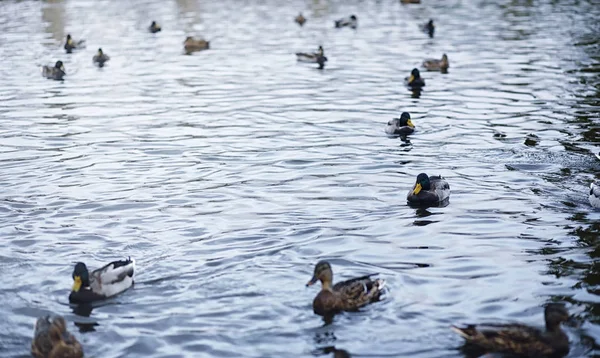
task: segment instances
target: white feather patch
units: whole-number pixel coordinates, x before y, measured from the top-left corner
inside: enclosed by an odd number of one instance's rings
[[[590,185],[590,189],[589,200],[591,205],[596,208],[600,208],[600,184],[592,183]]]

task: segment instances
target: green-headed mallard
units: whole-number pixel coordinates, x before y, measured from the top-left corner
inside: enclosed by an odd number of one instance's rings
[[[357,17],[354,15],[348,16],[350,17],[340,19],[335,21],[335,27],[338,28],[345,27],[349,27],[355,29],[357,26]]]
[[[50,79],[59,80],[63,80],[63,77],[66,75],[64,66],[62,61],[58,60],[60,61],[57,61],[54,67],[48,66],[46,66],[46,65],[42,67],[42,75],[47,78]]]
[[[103,52],[102,48],[99,48],[97,53],[94,57],[93,55],[93,62],[99,66],[99,67],[103,67],[106,61],[110,60],[110,57]]]
[[[186,52],[186,53],[190,53],[207,49],[209,49],[209,41],[205,41],[204,39],[196,39],[192,38],[194,37],[188,36],[184,42],[184,48]]]
[[[561,357],[569,353],[569,341],[567,335],[562,331],[560,324],[568,320],[569,315],[565,305],[558,303],[549,303],[545,309],[545,323],[546,329],[543,331],[536,328],[520,324],[502,324],[472,325],[462,328],[452,326],[453,330],[463,337],[468,345],[486,352],[502,353],[522,357]]]
[[[444,178],[440,176],[429,176],[424,173],[420,173],[417,177],[414,187],[409,192],[407,196],[408,202],[413,204],[434,205],[447,199],[450,194],[450,186]]]
[[[419,89],[425,86],[425,80],[420,77],[420,73],[418,69],[414,68],[411,72],[410,76],[405,78],[406,85],[410,87],[412,89]]]
[[[319,315],[325,316],[342,311],[354,311],[361,307],[379,299],[382,290],[385,285],[385,281],[381,279],[377,279],[373,280],[369,278],[377,274],[373,274],[340,282],[332,286],[333,275],[331,265],[326,261],[321,261],[316,264],[313,276],[306,286],[310,286],[320,280],[322,285],[321,291],[317,295],[313,301],[313,312]]]
[[[31,352],[34,357],[39,358],[79,358],[83,357],[83,350],[79,342],[68,332],[64,318],[59,316],[50,321],[50,316],[40,318],[36,321],[33,340],[31,344]]]
[[[592,182],[590,185],[590,187],[589,200],[591,205],[596,208],[600,208],[600,182],[596,183]]]
[[[69,298],[70,303],[80,304],[83,303],[89,303],[108,298],[123,292],[132,286],[134,282],[135,259],[127,258],[129,259],[112,262],[90,273],[84,263],[80,262],[76,264],[72,275],[74,282]]]
[[[319,64],[319,69],[323,69],[326,61],[328,61],[326,56],[325,58],[324,53],[324,51],[322,47],[323,46],[319,46],[318,51],[315,53],[296,53],[297,59],[300,62],[306,62],[315,63]]]
[[[300,12],[298,16],[295,17],[295,22],[299,24],[301,27],[306,21],[306,19],[301,12]]]
[[[449,63],[448,58],[446,54],[443,54],[441,60],[435,59],[428,59],[424,60],[423,65],[428,71],[436,71],[447,72],[447,71],[449,67]]]
[[[73,39],[72,38],[70,34],[68,34],[66,38],[66,41],[64,47],[67,53],[72,53],[73,50],[78,49],[85,48],[85,40],[81,40],[77,41]]]
[[[411,120],[409,112],[403,112],[400,118],[395,118],[388,122],[385,131],[388,135],[407,135],[413,133],[415,127]]]
[[[431,18],[428,22],[422,25],[421,26],[422,31],[428,34],[430,38],[433,38],[434,37],[435,27],[434,23],[432,19]]]
[[[149,31],[152,33],[156,33],[161,31],[161,27],[155,22],[157,21],[152,21],[151,25],[149,27]]]

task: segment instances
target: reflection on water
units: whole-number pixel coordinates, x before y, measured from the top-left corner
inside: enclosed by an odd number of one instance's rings
[[[63,314],[91,357],[300,357],[319,356],[460,357],[461,339],[449,331],[450,324],[502,320],[539,325],[544,302],[565,301],[581,325],[565,327],[573,346],[568,357],[591,357],[600,354],[599,270],[598,263],[600,212],[592,210],[586,198],[590,181],[600,178],[598,109],[600,105],[599,7],[596,1],[432,1],[403,5],[397,0],[335,2],[314,0],[301,3],[177,0],[136,2],[76,0],[48,1],[0,1],[1,53],[6,66],[0,66],[0,233],[0,301],[2,357],[27,356],[34,320],[47,313]],[[326,322],[312,312],[313,291],[305,290],[304,281],[320,259],[336,260],[336,281],[361,272],[380,272],[390,290],[385,300],[352,313],[343,313]],[[72,309],[67,305],[73,261],[84,261],[93,266],[131,255],[140,266],[135,287],[102,307]],[[452,186],[451,201],[439,207],[415,208],[406,204],[406,195],[419,172],[442,174]],[[444,52],[453,60],[450,73],[423,72],[427,85],[417,97],[403,85],[403,78],[426,58],[438,58]],[[411,112],[418,130],[408,137],[388,138],[383,126],[401,111]],[[324,47],[329,61],[323,71],[296,63],[294,52]],[[211,40],[211,50],[184,57],[182,41],[190,34]],[[67,74],[63,82],[44,80],[38,68],[63,60]],[[62,47],[66,32],[87,40],[88,49],[67,56]],[[333,28],[333,20],[356,13],[361,25],[355,30]],[[110,65],[100,70],[91,63],[98,46],[111,55]],[[436,24],[435,38],[429,38],[418,26],[432,17]],[[163,26],[163,31],[152,35],[146,30],[153,19]],[[309,20],[302,28],[292,20],[301,10]]]

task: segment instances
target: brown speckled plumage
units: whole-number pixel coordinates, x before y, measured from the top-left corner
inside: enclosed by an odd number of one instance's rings
[[[51,322],[49,316],[38,318],[36,324],[34,334],[34,338],[31,344],[31,352],[34,357],[39,358],[83,358],[83,351],[81,345],[67,330],[65,320],[61,317],[55,317]]]

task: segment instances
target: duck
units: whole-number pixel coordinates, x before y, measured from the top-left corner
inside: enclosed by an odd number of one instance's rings
[[[414,187],[408,192],[407,199],[408,203],[417,204],[434,205],[449,198],[450,192],[450,187],[447,181],[442,176],[429,176],[424,173],[420,173],[417,177]]]
[[[422,31],[428,34],[430,38],[434,38],[435,26],[432,18],[428,22],[422,25],[421,26]]]
[[[70,303],[77,304],[84,304],[102,300],[116,295],[123,292],[131,287],[134,283],[135,263],[134,259],[129,258],[124,260],[114,261],[90,273],[85,263],[81,262],[77,262],[74,268],[72,275],[74,282],[69,298]]]
[[[42,75],[47,78],[50,79],[59,80],[63,80],[63,77],[66,75],[64,66],[62,60],[61,62],[60,60],[56,62],[54,67],[48,66],[46,65],[42,67]]]
[[[400,118],[395,118],[388,122],[385,131],[388,135],[404,135],[413,134],[415,127],[411,120],[409,112],[403,112]]]
[[[161,27],[155,22],[157,21],[152,21],[151,25],[149,27],[149,31],[152,33],[156,33],[161,31]]]
[[[449,67],[449,63],[448,58],[446,54],[443,54],[441,60],[435,59],[428,59],[424,60],[423,65],[428,71],[437,71],[446,72]]]
[[[184,42],[184,47],[185,51],[189,54],[190,53],[207,49],[209,49],[209,41],[205,41],[204,39],[194,39],[193,37],[189,36],[188,36]]]
[[[105,63],[106,62],[110,60],[110,58],[108,55],[104,54],[102,48],[99,48],[97,53],[94,57],[93,55],[93,62],[97,64],[99,67],[103,67]]]
[[[68,34],[66,38],[66,42],[64,46],[64,50],[65,49],[67,53],[72,53],[73,50],[78,49],[85,48],[85,40],[81,40],[77,41],[72,38],[70,34]]]
[[[400,2],[404,4],[419,4],[422,2],[419,0],[401,0]]]
[[[340,19],[335,21],[335,28],[348,27],[355,29],[357,26],[357,17],[354,15],[348,16],[350,17]]]
[[[297,59],[297,61],[301,62],[305,62],[316,63],[318,62],[319,57],[324,57],[324,51],[322,46],[319,46],[318,51],[314,53],[304,53],[300,52],[296,53]]]
[[[301,26],[303,26],[306,21],[306,19],[301,12],[300,12],[298,16],[295,17],[295,22],[299,24]]]
[[[406,84],[413,89],[419,89],[425,86],[425,80],[420,77],[420,73],[418,69],[414,68],[411,72],[410,76],[405,78]]]
[[[38,318],[34,328],[34,337],[31,346],[31,352],[34,357],[39,358],[82,358],[84,355],[82,347],[75,337],[68,332],[64,318],[59,316],[55,317],[51,321],[49,316]]]
[[[545,308],[544,314],[545,318],[545,330],[521,324],[504,324],[470,325],[461,328],[454,325],[450,328],[465,339],[468,346],[478,349],[487,353],[500,353],[523,357],[561,357],[569,353],[569,339],[559,325],[569,319],[569,314],[563,303],[549,303]]]
[[[590,204],[595,208],[600,208],[600,182],[592,182],[590,185],[590,189],[589,198]]]
[[[371,277],[378,274],[372,274],[340,282],[332,286],[333,275],[330,263],[326,261],[319,261],[315,266],[313,276],[306,286],[310,286],[321,280],[322,289],[313,300],[313,310],[316,315],[326,316],[343,311],[355,311],[364,306],[379,299],[385,286],[385,281],[381,279],[376,279],[372,280]]]

